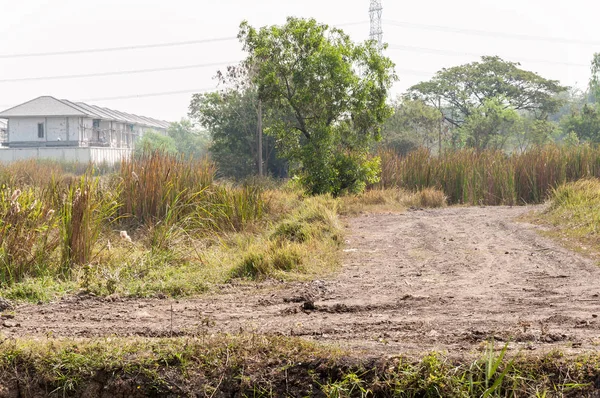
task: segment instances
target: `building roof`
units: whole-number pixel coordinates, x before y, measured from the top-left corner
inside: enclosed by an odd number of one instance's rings
[[[0,118],[21,117],[48,117],[57,116],[66,117],[70,116],[85,117],[96,119],[107,120],[139,125],[149,127],[164,129],[168,128],[170,124],[169,122],[152,118],[140,116],[80,102],[74,102],[67,100],[62,100],[49,96],[43,96],[6,110],[0,113]]]

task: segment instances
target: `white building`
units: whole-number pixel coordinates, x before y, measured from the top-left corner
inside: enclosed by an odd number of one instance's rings
[[[0,151],[0,162],[7,162],[31,158],[47,158],[70,161],[115,163],[124,157],[130,155],[140,137],[149,131],[165,134],[169,124],[168,122],[122,112],[84,103],[58,99],[48,96],[43,96],[1,112],[0,119],[6,119],[6,133],[1,138],[3,147]]]
[[[2,143],[6,141],[7,137],[7,123],[5,120],[1,119],[0,120],[0,143]]]

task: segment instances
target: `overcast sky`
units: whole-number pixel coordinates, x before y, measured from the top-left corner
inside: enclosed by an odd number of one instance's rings
[[[367,40],[369,32],[369,0],[169,0],[0,0],[0,111],[42,95],[49,95],[76,101],[80,100],[132,113],[173,121],[186,117],[191,91],[214,88],[216,83],[213,77],[220,64],[235,62],[245,57],[236,39],[188,45],[119,51],[28,57],[14,55],[156,44],[236,37],[240,21],[247,19],[254,27],[284,23],[286,16],[313,17],[321,22],[341,26],[357,41]],[[570,86],[585,87],[589,78],[589,66],[594,52],[600,52],[600,2],[589,0],[554,1],[550,0],[427,0],[415,1],[383,0],[384,40],[391,46],[387,53],[395,63],[400,80],[392,92],[395,96],[412,85],[430,77],[439,69],[474,61],[481,55],[498,55],[508,60],[520,61],[523,67]],[[100,73],[213,64],[213,66],[147,73],[66,79],[13,81],[19,79]],[[115,99],[105,98],[155,94],[175,91],[181,94]]]

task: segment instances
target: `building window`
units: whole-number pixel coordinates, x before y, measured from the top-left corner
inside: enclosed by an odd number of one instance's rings
[[[93,119],[93,128],[95,129],[99,129],[100,127],[100,119]]]
[[[38,138],[44,138],[44,123],[38,123]]]

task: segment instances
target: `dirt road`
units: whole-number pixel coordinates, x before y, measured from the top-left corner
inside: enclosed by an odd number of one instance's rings
[[[522,207],[453,208],[411,211],[403,214],[365,215],[347,220],[349,227],[343,268],[338,275],[327,280],[289,284],[271,282],[255,287],[226,285],[219,294],[192,300],[105,300],[81,297],[74,297],[46,305],[25,305],[17,308],[15,318],[0,322],[0,333],[9,336],[76,336],[85,337],[114,335],[161,336],[243,331],[297,336],[385,354],[414,354],[433,349],[460,353],[483,347],[485,339],[510,342],[511,348],[543,351],[557,347],[568,352],[596,349],[600,339],[600,269],[591,261],[561,247],[556,243],[539,235],[533,226],[513,220],[532,209]]]

